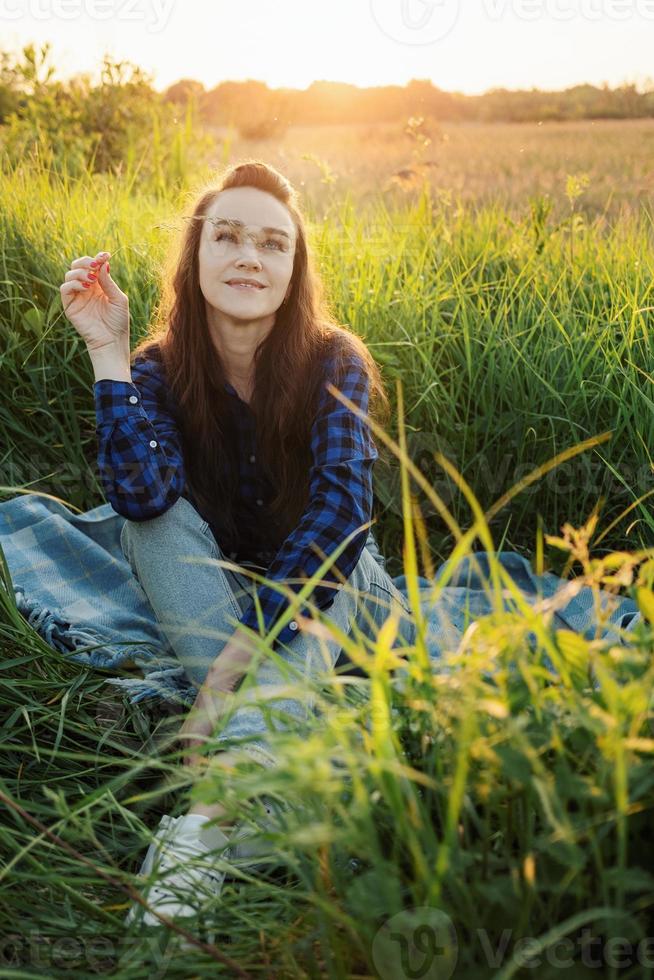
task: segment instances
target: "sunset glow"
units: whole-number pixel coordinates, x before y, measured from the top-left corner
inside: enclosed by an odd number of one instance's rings
[[[0,0],[0,22],[4,50],[16,50],[26,43],[51,41],[60,78],[80,72],[95,73],[104,53],[139,64],[151,74],[159,91],[183,77],[194,78],[210,88],[225,80],[259,79],[274,87],[306,88],[313,80],[343,81],[362,86],[404,84],[413,78],[429,79],[440,88],[474,94],[496,87],[561,89],[578,83],[647,85],[654,14],[654,0],[541,0],[477,0],[475,4],[458,0],[337,0],[317,6],[296,0],[281,0],[273,5],[263,0],[252,0],[245,12],[234,3],[171,0]]]

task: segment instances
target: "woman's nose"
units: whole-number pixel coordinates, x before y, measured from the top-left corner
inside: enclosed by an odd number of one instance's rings
[[[242,256],[237,259],[235,264],[239,268],[244,267],[261,268],[262,266],[260,259],[256,254],[252,256]]]
[[[252,242],[248,242],[241,245],[240,253],[236,262],[237,266],[246,265],[253,265],[257,267],[261,267],[261,261],[258,253],[256,244]]]

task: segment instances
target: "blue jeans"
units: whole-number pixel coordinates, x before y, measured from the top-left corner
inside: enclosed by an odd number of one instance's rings
[[[163,631],[190,680],[199,687],[211,665],[234,632],[243,613],[252,605],[256,582],[248,576],[219,566],[216,559],[227,560],[206,522],[187,499],[181,496],[164,514],[142,522],[124,521],[120,540],[122,551],[144,592]],[[279,687],[298,682],[298,673],[312,681],[334,668],[343,650],[335,638],[314,636],[300,630],[288,645],[280,645],[274,656],[266,654],[256,668],[255,683],[265,701],[265,709],[246,704],[238,706],[217,737],[218,742],[244,738],[242,750],[266,766],[275,764],[264,737],[281,713],[290,723],[278,727],[299,729],[314,707],[309,684],[302,700],[295,697],[267,698],[263,689],[271,685]],[[415,645],[416,627],[407,602],[386,571],[371,530],[364,549],[347,582],[338,589],[331,607],[322,614],[348,636],[353,621],[367,639],[374,641],[391,610],[399,605],[400,620],[394,647]],[[274,709],[275,720],[270,720],[269,707]],[[286,663],[293,669],[283,670]],[[264,567],[257,574],[265,575]]]

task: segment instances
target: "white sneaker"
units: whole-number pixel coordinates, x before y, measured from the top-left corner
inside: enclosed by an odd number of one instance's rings
[[[274,845],[243,823],[237,825],[229,837],[216,825],[206,826],[210,818],[200,814],[187,814],[179,817],[163,816],[145,855],[139,874],[144,879],[155,878],[143,895],[151,907],[172,918],[196,915],[203,903],[211,897],[219,895],[231,867],[255,867],[267,863],[274,850]],[[125,919],[126,926],[136,921],[144,925],[162,925],[160,920],[138,903],[133,903]],[[267,816],[260,825],[264,832],[276,828],[276,807],[271,800],[262,799]],[[207,859],[206,854],[217,850],[217,854]]]
[[[208,817],[198,814],[188,814],[174,818],[164,814],[149,846],[140,870],[140,877],[155,879],[147,886],[143,896],[151,907],[171,918],[193,916],[212,897],[220,894],[226,873],[225,846],[229,839],[215,824],[207,827]],[[125,924],[162,925],[162,921],[138,903],[133,903],[125,919]]]

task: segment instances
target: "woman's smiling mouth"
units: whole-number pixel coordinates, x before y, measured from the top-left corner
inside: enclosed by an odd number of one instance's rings
[[[235,278],[227,281],[227,284],[233,288],[240,289],[259,290],[267,287],[253,279],[239,278]]]

